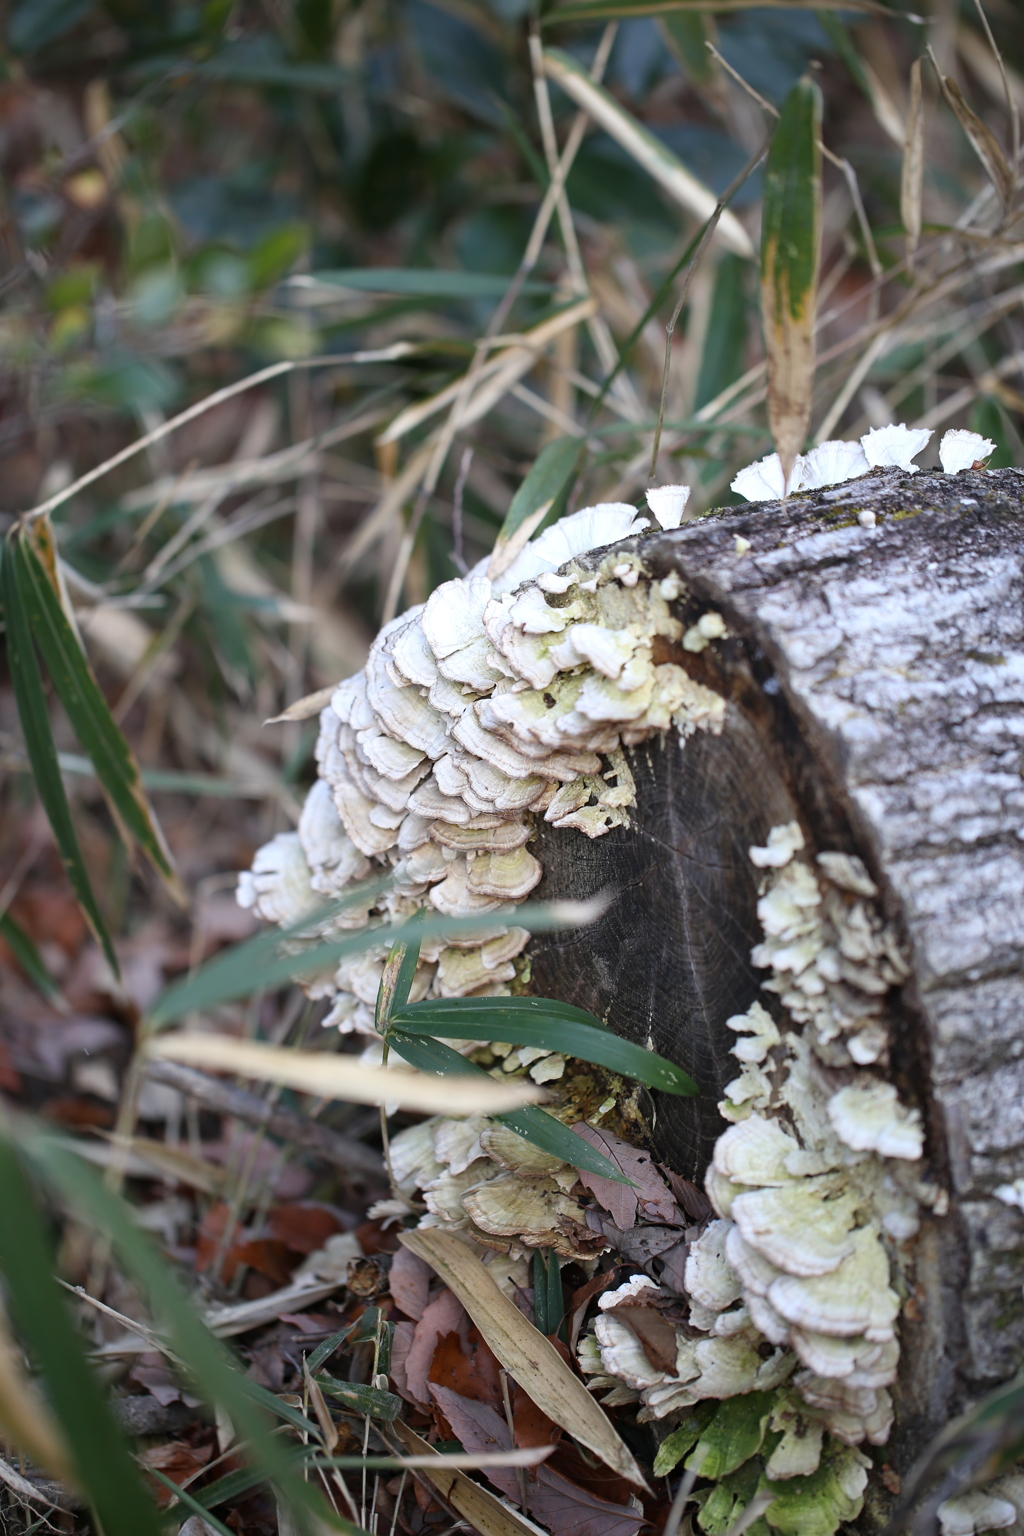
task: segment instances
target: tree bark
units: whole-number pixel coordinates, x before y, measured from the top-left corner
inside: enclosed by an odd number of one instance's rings
[[[700,1182],[723,1123],[715,1107],[725,1081],[737,1074],[726,1017],[747,1009],[764,979],[749,957],[761,934],[756,914],[757,878],[747,851],[775,825],[798,818],[812,850],[860,854],[881,890],[884,913],[900,926],[913,971],[899,998],[891,1072],[904,1101],[920,1105],[926,1122],[929,1171],[950,1193],[948,1216],[926,1216],[914,1247],[914,1297],[904,1310],[895,1453],[901,1466],[966,1399],[1014,1372],[1024,1360],[1024,1214],[994,1199],[993,1190],[1024,1171],[1024,472],[882,473],[782,503],[727,509],[670,532],[625,541],[618,549],[638,552],[652,579],[678,573],[685,585],[677,610],[687,624],[712,607],[725,617],[731,637],[697,655],[667,644],[656,660],[672,660],[728,698],[722,735],[668,736],[629,751],[639,802],[631,824],[593,842],[545,826],[537,851],[546,873],[539,897],[585,896],[609,887],[616,900],[593,928],[534,940],[531,990],[589,1007],[619,1032],[671,1056],[700,1082],[699,1100],[662,1099],[653,1105],[654,1148],[679,1172]]]

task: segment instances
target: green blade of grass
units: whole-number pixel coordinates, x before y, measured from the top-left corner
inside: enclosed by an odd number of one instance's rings
[[[139,768],[124,736],[114,720],[64,610],[47,568],[54,560],[42,558],[26,534],[12,541],[10,552],[16,561],[17,577],[32,634],[44,658],[55,689],[84,750],[91,759],[114,816],[129,842],[138,842],[172,894],[184,902],[184,894],[173,869],[169,852],[142,784]],[[32,527],[31,536],[45,555],[53,533],[42,519]]]
[[[533,1104],[520,1109],[500,1113],[493,1117],[529,1142],[572,1166],[614,1181],[632,1185],[609,1160],[555,1118]],[[481,1068],[441,1041],[431,1038],[406,1035],[392,1028],[388,1035],[390,1046],[409,1063],[420,1070],[440,1074],[485,1074]]]
[[[317,1383],[323,1392],[337,1400],[347,1411],[362,1416],[368,1415],[372,1418],[391,1422],[402,1412],[403,1403],[400,1397],[388,1391],[363,1384],[339,1381],[325,1372],[320,1372],[316,1378]]]
[[[277,1487],[295,1514],[302,1530],[313,1536],[318,1521],[349,1536],[363,1536],[358,1527],[338,1516],[316,1492],[297,1475],[289,1446],[271,1432],[264,1405],[270,1395],[247,1378],[228,1349],[210,1333],[150,1239],[136,1225],[129,1206],[101,1182],[84,1162],[49,1136],[30,1125],[18,1128],[18,1139],[22,1149],[46,1181],[86,1224],[103,1233],[112,1243],[128,1273],[140,1287],[177,1358],[184,1363],[199,1392],[211,1406],[220,1404],[249,1448],[249,1455],[264,1479]],[[274,1400],[273,1411],[281,1417],[286,1406]],[[143,1528],[139,1527],[124,1536],[141,1536]],[[315,1428],[300,1416],[308,1432]]]
[[[302,277],[302,286],[307,287],[317,283],[347,289],[418,297],[455,299],[502,298],[512,277],[445,269],[382,268],[325,270]],[[549,285],[528,281],[520,291],[532,295],[546,295],[554,292]]]
[[[768,371],[769,417],[785,483],[806,440],[812,410],[815,367],[815,323],[821,236],[821,143],[822,95],[817,83],[804,76],[788,93],[770,146],[766,168],[761,244],[761,302]]]
[[[447,918],[441,914],[388,929],[378,928],[346,933],[343,937],[316,944],[299,953],[285,954],[282,947],[287,942],[310,937],[310,931],[334,912],[362,899],[366,886],[355,888],[339,903],[314,913],[293,928],[259,934],[214,959],[188,979],[171,985],[155,1002],[146,1019],[150,1028],[160,1028],[189,1013],[201,1011],[264,990],[270,990],[316,972],[346,955],[357,953],[375,944],[450,935],[465,936],[485,929],[486,923],[479,918]],[[594,920],[605,907],[602,899],[581,903],[552,902],[526,905],[516,912],[516,923],[534,932],[581,925]],[[375,889],[384,889],[383,882],[377,882]]]
[[[100,1384],[86,1363],[82,1345],[54,1276],[55,1257],[45,1231],[38,1206],[18,1153],[7,1137],[0,1137],[0,1186],[5,1194],[0,1208],[0,1260],[10,1301],[23,1337],[38,1364],[54,1412],[69,1447],[80,1487],[94,1508],[106,1536],[163,1536],[161,1521],[109,1411]]]
[[[510,565],[557,500],[568,488],[576,472],[582,450],[582,440],[576,437],[562,437],[550,442],[543,448],[515,494],[501,527],[489,562],[488,573],[492,580]]]
[[[507,1042],[519,1046],[534,1046],[568,1055],[643,1082],[646,1086],[679,1095],[694,1095],[700,1090],[687,1073],[659,1055],[612,1034],[594,1017],[550,999],[510,998],[497,1000],[471,999],[431,999],[394,1011],[392,1025],[411,1035],[438,1035],[449,1038]]]
[[[34,782],[75,895],[88,924],[116,976],[121,974],[107,927],[96,900],[74,828],[57,757],[42,676],[25,609],[24,597],[13,557],[13,544],[8,540],[0,564],[0,592],[6,627],[7,657],[18,712]]]
[[[22,927],[7,911],[0,915],[0,935],[6,942],[24,975],[48,1001],[55,1001],[60,995],[60,989],[51,976],[34,943]]]

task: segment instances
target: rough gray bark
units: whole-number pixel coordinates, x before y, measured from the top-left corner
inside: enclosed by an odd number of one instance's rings
[[[590,1006],[621,1031],[670,1055],[699,1079],[701,1098],[656,1105],[657,1148],[685,1175],[700,1177],[722,1125],[714,1108],[722,1083],[736,1073],[724,1020],[756,997],[762,976],[750,966],[749,949],[758,939],[755,874],[746,851],[775,824],[798,816],[817,848],[860,853],[882,889],[887,914],[901,925],[913,966],[896,1023],[893,1071],[902,1093],[925,1111],[931,1172],[950,1190],[950,1215],[926,1220],[916,1244],[915,1295],[904,1312],[896,1452],[901,1463],[971,1395],[1024,1363],[1024,1215],[993,1198],[994,1187],[1024,1173],[1024,475],[1011,470],[961,475],[882,473],[784,503],[728,510],[673,531],[625,541],[655,578],[677,571],[686,583],[679,615],[689,623],[710,607],[723,613],[733,638],[695,657],[674,646],[658,659],[678,662],[730,699],[723,735],[650,743],[631,752],[640,803],[632,825],[586,845],[576,832],[543,831],[544,895],[582,895],[613,886],[619,897],[594,929],[534,941],[532,989]],[[857,513],[873,510],[878,526],[863,527]],[[751,541],[749,553],[736,555],[735,536]]]

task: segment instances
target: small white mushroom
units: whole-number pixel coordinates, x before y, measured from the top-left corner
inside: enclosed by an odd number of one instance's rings
[[[727,1259],[725,1245],[732,1224],[722,1219],[711,1223],[696,1241],[689,1245],[684,1274],[684,1283],[688,1294],[703,1307],[714,1313],[722,1312],[740,1298],[743,1288],[741,1279]]]
[[[434,657],[440,661],[484,635],[482,616],[491,595],[491,585],[485,576],[470,575],[464,578],[448,581],[434,590],[424,608],[421,621],[424,635]]]
[[[605,503],[586,508],[561,519],[528,544],[512,565],[494,584],[494,591],[509,591],[547,571],[554,571],[579,554],[614,543],[645,528],[648,520],[638,517],[634,506],[623,503]]]
[[[485,1154],[480,1142],[481,1133],[493,1123],[487,1116],[471,1116],[461,1120],[440,1118],[432,1122],[434,1155],[438,1162],[446,1165],[451,1173],[460,1174]]]
[[[872,898],[878,896],[878,888],[870,876],[862,860],[858,856],[837,852],[821,852],[816,857],[816,862],[830,881],[844,890],[856,895]]]
[[[775,1121],[753,1114],[740,1123],[732,1126],[719,1137],[714,1150],[714,1167],[726,1178],[738,1184],[759,1187],[788,1184],[793,1181],[785,1163],[789,1155],[798,1149],[798,1143]]]
[[[786,1186],[745,1191],[732,1200],[731,1213],[745,1242],[787,1274],[808,1278],[832,1273],[855,1250],[851,1234],[858,1202],[841,1178],[830,1175],[795,1180]]]
[[[1014,1503],[980,1489],[956,1495],[940,1504],[937,1511],[942,1536],[981,1536],[981,1533],[1008,1528],[1016,1525],[1019,1513]]]
[[[648,507],[663,530],[675,529],[680,526],[685,508],[691,493],[690,487],[683,485],[668,485],[659,487],[649,487],[645,494]]]
[[[323,905],[312,886],[310,870],[298,833],[280,833],[269,843],[260,848],[254,857],[251,871],[242,872],[239,877],[236,898],[240,906],[253,909],[266,921],[289,927],[299,923]]]
[[[782,1437],[765,1464],[765,1474],[769,1480],[779,1481],[798,1476],[806,1476],[816,1471],[820,1462],[825,1425],[811,1416],[805,1416],[787,1405],[785,1409],[775,1408],[769,1421],[771,1430],[782,1430]]]
[[[816,489],[844,483],[868,473],[871,467],[860,442],[837,440],[830,440],[814,446],[802,459],[802,489]]]
[[[835,1093],[828,1101],[828,1114],[837,1136],[854,1151],[873,1151],[884,1157],[917,1160],[923,1155],[923,1130],[919,1111],[906,1109],[899,1102],[896,1087],[890,1083],[874,1081],[867,1086],[848,1086]]]
[[[781,461],[777,453],[772,453],[742,469],[731,482],[731,489],[749,501],[756,502],[782,499],[785,494],[794,494],[803,488],[803,459],[798,456],[789,475],[788,489],[783,477]]]
[[[638,1337],[623,1319],[604,1312],[595,1321],[595,1336],[599,1347],[602,1367],[609,1375],[620,1379],[636,1391],[664,1383],[668,1378],[668,1373],[652,1365]]]
[[[911,462],[925,447],[933,434],[931,429],[922,428],[914,429],[905,426],[890,424],[884,427],[870,430],[859,439],[869,464],[873,468],[896,467],[915,474],[920,467]]]
[[[771,827],[765,847],[753,846],[748,849],[750,860],[757,868],[781,868],[788,864],[795,854],[806,846],[802,831],[798,822],[793,821],[787,824]]]
[[[954,474],[968,469],[981,468],[996,449],[996,444],[977,433],[961,429],[952,429],[945,433],[940,443],[939,452],[941,467],[946,474]]]
[[[470,1190],[464,1195],[464,1209],[481,1231],[498,1237],[514,1239],[527,1245],[552,1247],[563,1257],[582,1258],[603,1246],[587,1228],[585,1212],[577,1202],[560,1190],[556,1182],[547,1176],[524,1180],[513,1173],[502,1173],[497,1177]],[[574,1241],[574,1233],[585,1241],[581,1249]]]
[[[478,853],[468,868],[468,884],[471,892],[498,897],[503,900],[519,901],[540,882],[543,872],[541,864],[524,846],[508,852]]]

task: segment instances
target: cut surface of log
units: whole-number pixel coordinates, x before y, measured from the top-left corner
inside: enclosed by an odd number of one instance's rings
[[[575,832],[544,828],[534,846],[546,873],[539,896],[585,896],[609,887],[616,899],[593,928],[533,940],[531,990],[589,1007],[619,1031],[674,1058],[702,1085],[700,1100],[660,1100],[655,1110],[655,1148],[683,1174],[699,1180],[723,1124],[714,1106],[734,1068],[725,1019],[750,1005],[764,978],[749,958],[761,935],[756,913],[758,875],[747,853],[774,825],[798,819],[811,850],[856,853],[865,861],[907,949],[911,974],[898,1000],[890,1074],[904,1099],[924,1112],[929,1173],[949,1191],[949,1214],[927,1216],[913,1246],[913,1295],[901,1321],[902,1361],[896,1420],[902,1461],[971,1394],[1019,1369],[1024,1357],[1024,1212],[994,1194],[1024,1172],[1024,473],[1011,470],[954,474],[887,472],[782,502],[727,510],[668,532],[627,539],[615,551],[638,554],[652,580],[676,573],[684,585],[677,607],[685,625],[710,608],[724,616],[729,636],[698,655],[666,642],[665,655],[729,700],[722,734],[651,739],[627,752],[638,790],[630,825],[587,845]]]

